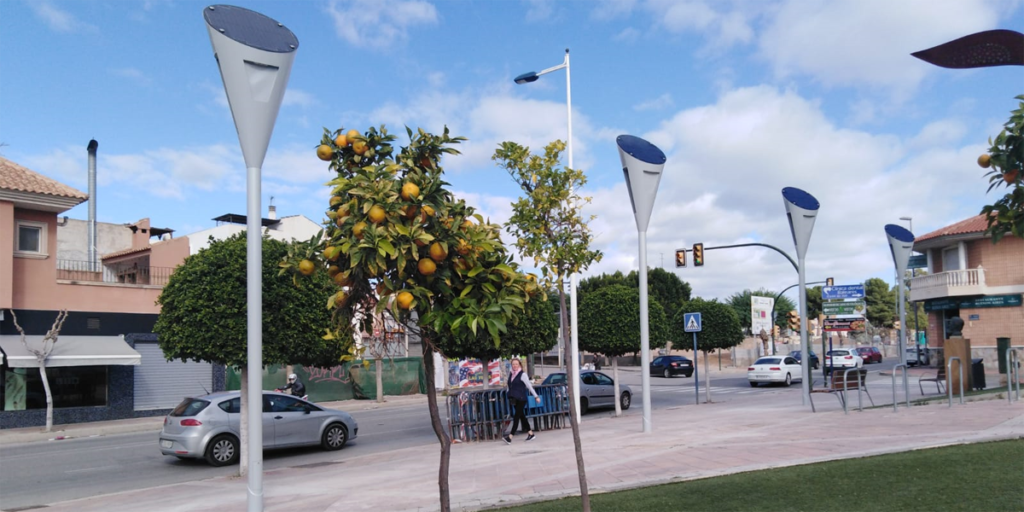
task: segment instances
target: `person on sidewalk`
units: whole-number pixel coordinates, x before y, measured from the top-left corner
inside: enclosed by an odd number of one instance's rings
[[[529,424],[525,411],[527,404],[527,390],[540,404],[540,399],[533,387],[529,378],[523,370],[521,361],[514,357],[511,361],[511,372],[508,380],[507,391],[510,404],[513,410],[513,417],[511,429],[509,435],[505,435],[503,439],[506,444],[511,444],[511,436],[515,435],[521,421],[522,427],[528,433],[526,441],[534,440],[535,436]]]

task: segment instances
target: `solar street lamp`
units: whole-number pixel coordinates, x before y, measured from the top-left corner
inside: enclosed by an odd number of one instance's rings
[[[802,377],[801,381],[803,401],[804,406],[808,403],[810,398],[809,344],[807,328],[807,306],[805,268],[805,257],[809,242],[820,204],[817,199],[805,191],[792,187],[782,188],[782,193],[791,231],[798,256],[800,334],[801,340],[801,369]]]

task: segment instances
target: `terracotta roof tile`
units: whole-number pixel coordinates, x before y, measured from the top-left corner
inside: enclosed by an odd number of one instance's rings
[[[88,199],[88,195],[69,186],[47,177],[4,158],[0,156],[0,189],[78,199],[84,201]]]
[[[988,227],[984,213],[979,215],[972,217],[918,237],[916,237],[915,242],[921,242],[927,240],[947,236],[976,233],[983,233]]]
[[[118,251],[101,256],[101,259],[104,260],[118,257],[140,252],[149,251],[151,248],[151,246],[146,246],[144,247],[130,248]]]

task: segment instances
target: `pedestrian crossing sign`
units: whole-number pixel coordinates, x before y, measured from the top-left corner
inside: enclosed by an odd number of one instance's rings
[[[684,313],[684,332],[701,332],[702,328],[702,324],[701,313]]]

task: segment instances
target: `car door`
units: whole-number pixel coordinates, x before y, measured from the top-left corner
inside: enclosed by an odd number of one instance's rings
[[[581,374],[581,397],[586,397],[590,406],[599,405],[600,398],[596,390],[597,379],[591,371],[587,373]]]
[[[268,395],[263,395],[263,410],[262,414],[263,442],[263,446],[266,448],[275,447],[275,424],[274,424],[272,408],[273,406]]]
[[[277,447],[319,443],[319,427],[320,415],[313,414],[313,408],[303,401],[294,397],[271,395],[272,413],[271,417],[274,423],[275,438],[274,442]]]
[[[783,363],[786,367],[786,370],[790,373],[792,380],[802,380],[802,367],[800,362],[795,359],[797,358],[791,357],[784,357]]]
[[[600,397],[600,405],[613,406],[615,402],[614,387],[614,383],[611,378],[601,373],[593,373],[596,381],[595,388]]]
[[[650,365],[650,373],[659,375],[662,370],[663,363],[665,358],[663,357],[657,357]]]

